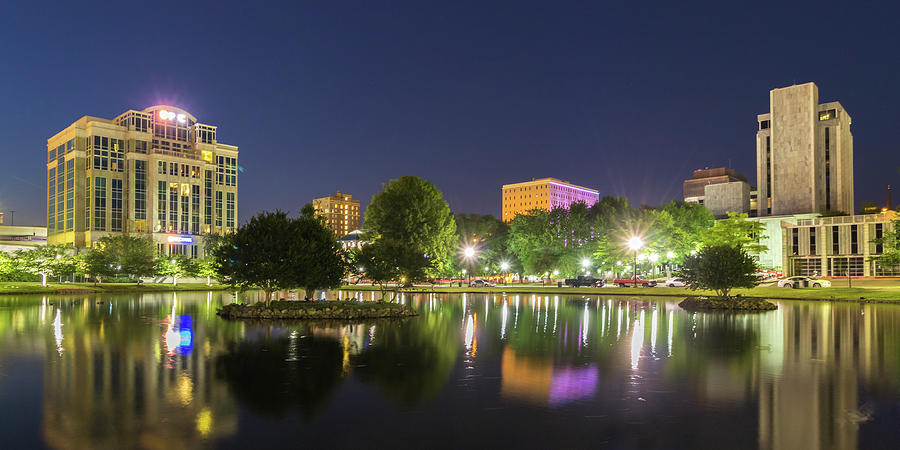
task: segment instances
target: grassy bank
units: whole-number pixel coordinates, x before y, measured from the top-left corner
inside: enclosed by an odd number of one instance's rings
[[[714,295],[708,291],[692,291],[686,288],[655,287],[651,288],[621,288],[617,287],[587,288],[524,286],[500,286],[492,288],[452,287],[433,287],[417,287],[400,290],[404,292],[465,293],[510,294],[567,295],[625,295],[685,297],[691,295]],[[771,299],[803,300],[900,302],[900,286],[885,286],[887,287],[853,288],[840,287],[828,288],[801,288],[795,289],[771,287],[759,287],[751,289],[737,289],[732,292],[747,297]],[[377,287],[365,285],[343,286],[341,290],[354,291],[378,291]]]
[[[246,304],[228,304],[217,310],[217,315],[230,319],[264,319],[285,320],[308,319],[343,320],[386,318],[398,318],[416,316],[417,312],[411,307],[394,303],[341,301],[315,302],[287,301],[273,301],[267,307],[264,303]]]
[[[177,285],[152,283],[146,283],[139,285],[135,283],[102,283],[98,284],[88,283],[50,283],[45,287],[39,282],[0,282],[0,295],[23,294],[62,294],[85,293],[109,293],[152,292],[195,291],[223,290],[228,289],[227,285],[214,284],[208,287],[205,283],[181,283]]]

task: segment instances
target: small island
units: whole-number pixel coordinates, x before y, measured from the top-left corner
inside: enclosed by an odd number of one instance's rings
[[[755,276],[757,268],[756,261],[740,245],[708,245],[694,255],[685,258],[681,275],[690,289],[702,289],[715,291],[716,296],[690,296],[678,304],[681,308],[688,310],[764,311],[778,309],[776,305],[762,298],[735,296],[729,295],[733,288],[751,288],[757,285],[759,279]]]
[[[417,316],[417,312],[411,307],[394,303],[343,301],[319,301],[315,302],[301,301],[272,301],[268,305],[264,303],[246,304],[228,304],[217,310],[217,315],[227,319],[275,319],[282,320],[323,319],[346,320],[392,318],[403,318]]]
[[[764,299],[752,297],[731,297],[727,298],[715,297],[711,297],[692,296],[684,299],[679,305],[683,309],[691,311],[698,310],[714,310],[737,311],[764,311],[778,309],[776,305]]]

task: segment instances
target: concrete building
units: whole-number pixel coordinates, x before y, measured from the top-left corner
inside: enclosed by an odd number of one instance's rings
[[[757,150],[757,181],[759,204],[758,216],[774,216],[831,211],[854,212],[853,170],[853,142],[850,130],[851,117],[838,102],[819,103],[818,89],[814,82],[770,90],[770,113],[758,115]]]
[[[203,252],[199,237],[210,232],[229,233],[237,227],[237,147],[217,142],[217,127],[198,122],[194,116],[176,107],[157,105],[140,111],[130,110],[111,120],[86,115],[47,140],[47,232],[49,244],[61,244],[79,248],[90,247],[104,236],[123,234],[143,236],[153,240],[161,253],[201,257]]]
[[[684,201],[703,204],[711,211],[716,218],[726,218],[728,212],[745,213],[751,213],[751,187],[744,176],[730,169],[724,168],[715,168],[713,169],[699,169],[694,171],[691,179],[685,180],[683,186]]]
[[[11,253],[17,250],[28,250],[34,247],[47,244],[47,228],[42,226],[23,226],[3,225],[0,221],[0,251],[8,253]]]
[[[786,275],[808,275],[817,274],[823,276],[867,276],[900,275],[900,267],[883,267],[869,257],[883,254],[883,246],[873,243],[875,239],[883,237],[885,232],[892,229],[892,221],[897,219],[897,214],[891,210],[883,213],[863,215],[807,218],[796,220],[782,220],[782,251],[783,265]]]
[[[325,218],[327,226],[334,232],[336,236],[341,237],[348,235],[353,231],[361,228],[360,201],[351,199],[353,195],[342,193],[339,189],[336,194],[326,197],[314,199],[313,204],[316,214]]]
[[[502,220],[509,223],[516,215],[537,209],[549,210],[555,207],[561,207],[568,208],[572,203],[581,202],[591,206],[600,200],[598,191],[553,178],[541,178],[525,182],[503,185],[501,190],[502,196]]]

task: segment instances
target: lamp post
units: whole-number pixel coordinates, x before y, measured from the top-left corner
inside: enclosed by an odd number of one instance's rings
[[[633,287],[637,288],[637,255],[639,250],[643,247],[644,243],[640,237],[635,236],[629,239],[628,243],[628,247],[634,252],[633,260],[634,264],[633,283]]]
[[[507,279],[507,271],[509,268],[509,263],[505,261],[502,261],[500,265],[501,271],[502,271],[504,275],[503,276],[504,283],[502,284],[506,285],[508,280]]]
[[[666,274],[667,278],[671,278],[671,270],[672,260],[673,260],[675,256],[674,252],[670,251],[669,250],[666,254]]]
[[[586,258],[584,259],[583,259],[581,263],[582,267],[586,274],[589,273],[589,269],[588,271],[591,262],[590,259]]]
[[[463,251],[463,255],[469,266],[471,267],[472,260],[475,258],[476,254],[475,248],[471,246],[467,246]],[[466,281],[471,281],[470,276]],[[464,268],[463,272],[465,275],[466,271]]]
[[[654,253],[649,256],[649,259],[652,264],[652,268],[651,275],[655,275],[656,264],[659,260],[659,255],[655,253]]]

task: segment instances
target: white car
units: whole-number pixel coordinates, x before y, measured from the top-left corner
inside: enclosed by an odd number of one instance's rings
[[[804,276],[795,276],[793,277],[789,277],[778,281],[778,287],[797,288],[806,286],[815,288],[826,287],[831,287],[831,283],[828,280],[812,278]]]
[[[681,278],[670,278],[665,281],[665,286],[670,287],[686,287],[687,285],[685,281]]]
[[[496,285],[495,283],[485,280],[481,279],[477,279],[470,282],[469,285],[471,287],[495,287]]]

